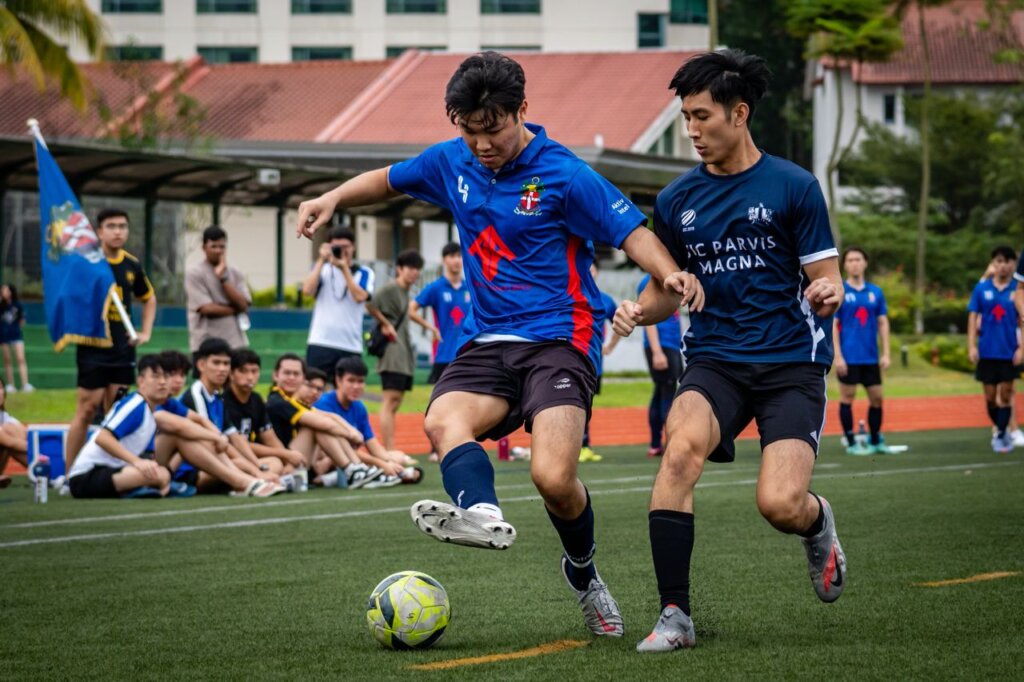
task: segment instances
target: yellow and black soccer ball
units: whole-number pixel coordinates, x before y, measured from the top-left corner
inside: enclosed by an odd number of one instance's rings
[[[430,648],[441,639],[450,621],[451,609],[447,593],[440,583],[426,574],[414,571],[403,571],[388,576],[375,587],[369,598],[366,615],[368,627],[372,635],[384,647],[399,650]]]

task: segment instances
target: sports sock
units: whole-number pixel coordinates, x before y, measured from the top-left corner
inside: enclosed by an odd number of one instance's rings
[[[545,507],[549,517],[559,536],[568,561],[567,576],[574,588],[581,591],[586,589],[596,574],[593,558],[596,548],[594,537],[594,517],[589,492],[585,489],[586,505],[583,511],[576,519],[566,520],[558,517]]]
[[[1006,407],[1000,407],[996,408],[996,423],[995,423],[998,433],[998,435],[1002,437],[1006,435],[1006,431],[1010,417],[1012,409],[1007,405]]]
[[[694,541],[694,514],[669,510],[652,510],[649,514],[649,530],[653,560],[662,609],[671,604],[681,609],[685,614],[690,615],[689,590],[689,574],[690,562]]]
[[[819,505],[819,513],[815,520],[807,530],[799,534],[803,537],[808,538],[816,537],[823,530],[825,522],[824,506],[823,505],[820,498],[812,492],[810,494],[815,497]]]
[[[852,405],[845,403],[840,403],[839,408],[839,414],[842,428],[845,435],[849,446],[854,445],[855,439],[853,430],[854,428]]]
[[[494,468],[482,446],[475,442],[467,442],[451,450],[441,461],[440,467],[444,487],[456,506],[466,509],[480,503],[499,506],[494,485]]]
[[[997,408],[996,404],[993,402],[987,402],[986,405],[987,411],[991,421],[992,421],[993,425],[996,425],[998,421]]]
[[[868,422],[870,434],[870,443],[877,446],[880,442],[880,433],[882,421],[882,406],[877,407],[869,407],[868,414]]]
[[[648,407],[648,417],[650,433],[650,448],[661,448],[662,431],[664,420],[661,415],[661,402],[657,390],[655,390]]]
[[[585,426],[582,443],[583,448],[589,447],[590,443],[590,433],[589,429],[590,421],[588,420],[585,424]]]

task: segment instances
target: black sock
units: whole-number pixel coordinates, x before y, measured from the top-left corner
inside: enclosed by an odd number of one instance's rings
[[[825,521],[825,517],[823,505],[819,497],[812,492],[811,495],[813,495],[818,502],[819,506],[819,512],[817,518],[807,530],[800,534],[802,537],[809,538],[813,537],[819,534],[824,527]]]
[[[568,559],[567,576],[577,590],[585,590],[596,575],[596,569],[592,560],[596,549],[594,538],[594,517],[589,492],[585,490],[586,498],[586,505],[583,511],[576,519],[570,520],[561,519],[545,507],[549,517],[561,540],[563,548]]]
[[[583,448],[589,447],[590,443],[589,420],[585,423],[585,426],[582,443]]]
[[[873,445],[878,445],[880,441],[880,433],[882,421],[882,406],[876,407],[869,407],[868,414],[868,422],[870,434],[870,443]]]
[[[987,402],[986,405],[987,411],[991,421],[992,421],[993,425],[997,425],[998,421],[998,416],[997,412],[998,408],[994,402]]]
[[[995,425],[1000,436],[1005,436],[1010,417],[1012,412],[1011,407],[1007,406],[1008,407],[998,407],[996,410],[996,421]]]
[[[840,403],[839,408],[839,415],[842,428],[845,435],[849,446],[854,445],[854,424],[853,419],[852,404]]]
[[[671,604],[676,606],[690,616],[689,589],[689,574],[690,562],[694,541],[694,514],[667,510],[654,510],[649,513],[649,527],[652,555],[662,609]]]
[[[650,448],[660,448],[662,439],[662,431],[664,423],[664,419],[661,413],[661,403],[657,389],[650,401],[648,408],[648,416],[650,435]]]

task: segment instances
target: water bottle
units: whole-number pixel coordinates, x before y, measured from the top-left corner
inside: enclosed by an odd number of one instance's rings
[[[864,420],[859,420],[858,430],[855,436],[855,442],[857,446],[864,447],[868,446],[868,436]]]
[[[32,472],[34,479],[34,502],[46,504],[48,498],[48,489],[50,469],[50,461],[48,456],[44,455],[38,455],[34,460],[32,466]]]
[[[510,454],[509,439],[505,437],[498,440],[498,459],[501,461],[506,461],[510,459]]]

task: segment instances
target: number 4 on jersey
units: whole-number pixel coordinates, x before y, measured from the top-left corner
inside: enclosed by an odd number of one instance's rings
[[[469,247],[468,252],[480,259],[484,276],[488,281],[492,281],[498,273],[500,263],[502,259],[514,260],[516,256],[502,240],[493,226],[488,226]]]

